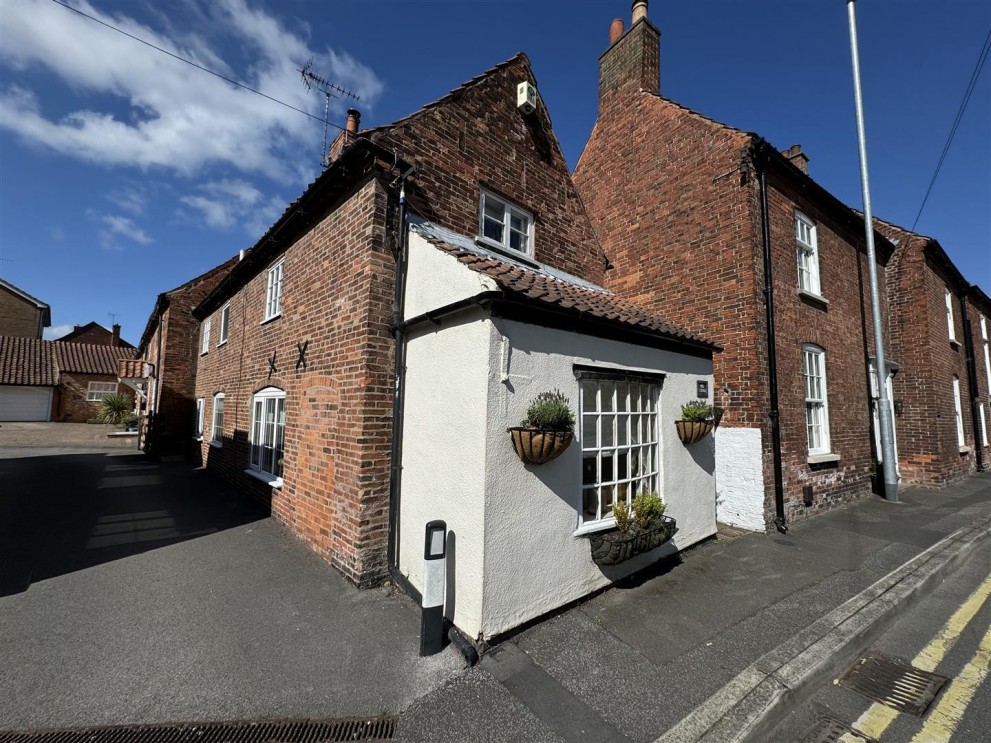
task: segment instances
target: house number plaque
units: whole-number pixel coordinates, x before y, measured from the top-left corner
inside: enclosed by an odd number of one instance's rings
[[[709,384],[707,380],[697,380],[697,397],[701,399],[708,399],[709,395]]]

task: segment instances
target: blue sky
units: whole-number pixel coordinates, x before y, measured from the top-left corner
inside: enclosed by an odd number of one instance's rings
[[[250,246],[319,172],[322,123],[222,81],[122,36],[48,0],[3,0],[0,21],[0,276],[52,305],[53,336],[92,320],[108,326],[114,312],[126,339],[137,343],[156,296]],[[297,68],[312,58],[314,71],[362,95],[360,103],[334,100],[330,119],[341,126],[349,104],[362,110],[362,127],[394,121],[521,50],[528,54],[565,155],[573,167],[595,121],[598,55],[607,47],[609,22],[617,16],[629,22],[630,3],[625,0],[530,0],[526,2],[341,0],[330,1],[65,0],[81,10],[299,108],[322,115],[323,99],[303,88]],[[848,205],[861,205],[845,2],[756,0],[653,0],[648,16],[662,30],[662,95],[718,120],[760,134],[781,149],[800,142],[810,158],[810,175]],[[984,0],[858,0],[857,8],[874,214],[909,228],[914,221],[991,22],[991,5]],[[963,274],[991,294],[991,71],[984,70],[916,231],[938,238]]]

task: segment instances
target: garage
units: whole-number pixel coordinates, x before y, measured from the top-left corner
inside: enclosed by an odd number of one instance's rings
[[[31,421],[49,421],[52,403],[53,387],[1,385],[0,390],[0,422]]]

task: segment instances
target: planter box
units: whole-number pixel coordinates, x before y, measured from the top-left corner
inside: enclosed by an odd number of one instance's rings
[[[661,524],[653,530],[634,536],[623,536],[616,530],[592,534],[589,538],[592,560],[599,565],[614,565],[625,561],[635,556],[652,550],[670,540],[677,531],[676,520],[668,516],[663,516]]]
[[[516,427],[507,429],[511,434],[513,445],[517,454],[522,461],[529,464],[542,464],[553,460],[566,450],[575,437],[572,431],[553,431]]]
[[[679,437],[686,446],[697,442],[706,436],[712,431],[714,425],[712,420],[704,421],[688,421],[680,420],[675,422]]]

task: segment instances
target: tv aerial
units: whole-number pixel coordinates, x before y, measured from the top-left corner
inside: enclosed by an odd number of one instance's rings
[[[361,98],[355,93],[316,74],[312,71],[313,61],[311,58],[303,67],[298,70],[301,74],[302,80],[307,90],[315,90],[323,94],[325,98],[324,133],[321,166],[326,168],[329,159],[328,146],[329,109],[331,98],[347,97],[357,101]]]

